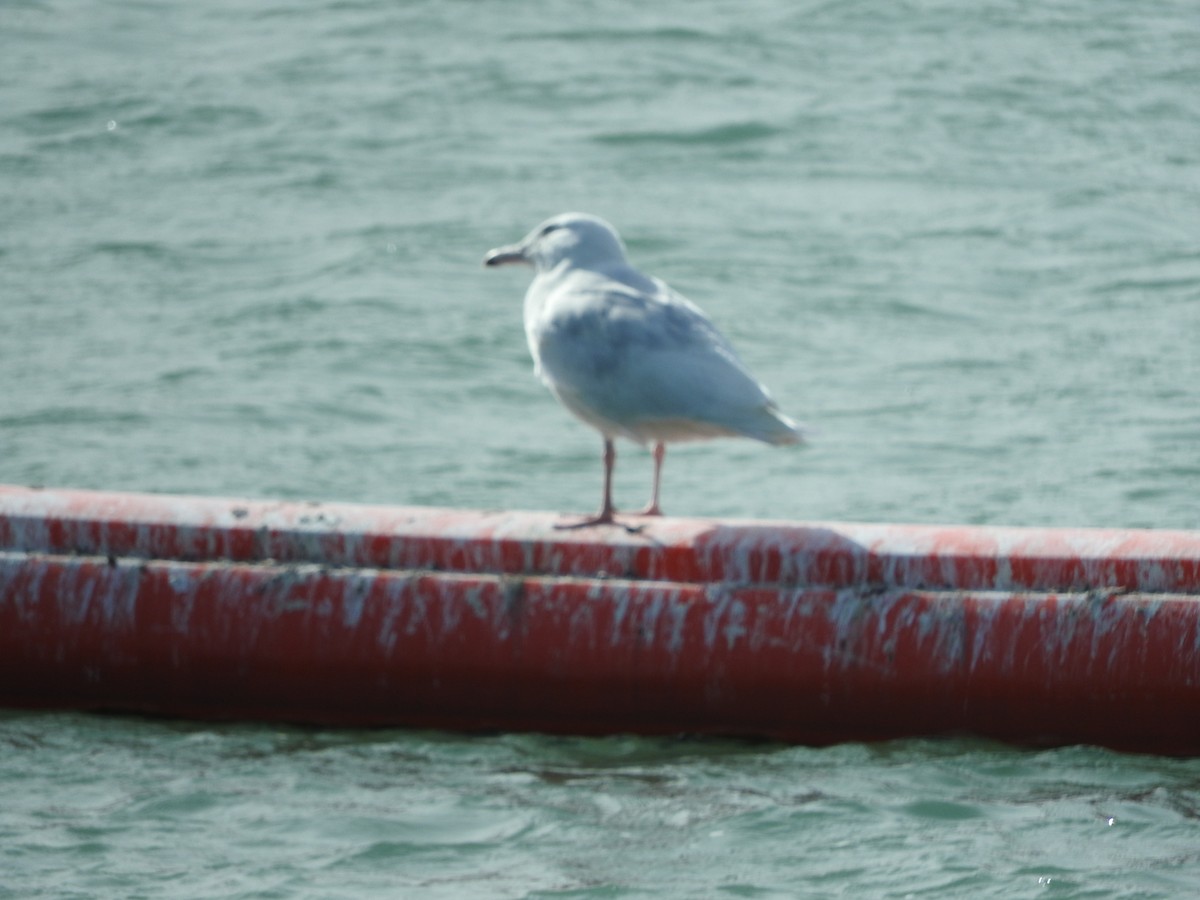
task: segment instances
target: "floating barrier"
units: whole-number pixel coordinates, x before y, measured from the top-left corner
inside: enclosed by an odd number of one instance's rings
[[[406,726],[569,733],[721,734],[815,743],[954,733],[1040,744],[1088,742],[1123,749],[1179,754],[1200,753],[1200,532],[646,519],[637,534],[615,527],[556,531],[554,514],[215,499],[0,486],[0,705],[15,708],[63,708],[352,726]]]

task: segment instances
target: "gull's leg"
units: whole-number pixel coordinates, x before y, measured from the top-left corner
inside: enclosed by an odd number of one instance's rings
[[[649,504],[638,514],[646,516],[661,516],[662,512],[659,504],[661,471],[665,453],[665,443],[661,442],[656,442],[653,450],[654,470],[651,498]]]
[[[614,515],[615,511],[612,500],[612,477],[616,455],[614,443],[611,438],[605,437],[603,457],[604,467],[604,482],[602,507],[597,515],[589,519],[575,523],[555,525],[556,529],[572,529],[598,525],[615,523]]]

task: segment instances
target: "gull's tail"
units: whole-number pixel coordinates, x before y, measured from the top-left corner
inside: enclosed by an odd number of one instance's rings
[[[807,443],[810,433],[807,429],[790,418],[773,405],[767,405],[758,409],[753,421],[741,432],[747,436],[774,445],[797,445]]]

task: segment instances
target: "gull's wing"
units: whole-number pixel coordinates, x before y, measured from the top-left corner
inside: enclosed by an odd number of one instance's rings
[[[750,373],[727,340],[700,309],[659,281],[634,273],[635,278],[596,277],[563,287],[549,299],[533,337],[542,376],[570,409],[603,430],[642,440],[678,440],[739,434],[777,444],[798,441],[797,428],[778,412],[768,393]]]

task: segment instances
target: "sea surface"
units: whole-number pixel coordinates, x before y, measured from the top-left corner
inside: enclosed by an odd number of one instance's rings
[[[511,2],[7,0],[0,2],[0,482],[211,495],[588,512],[600,501],[600,439],[565,413],[532,375],[520,320],[527,270],[483,270],[483,254],[561,210],[593,211],[618,226],[633,258],[706,309],[787,412],[816,429],[812,446],[793,451],[728,440],[670,450],[662,502],[671,515],[1200,529],[1200,8],[1193,0],[984,2]],[[709,741],[345,731],[0,712],[0,896],[61,898],[680,897],[1191,897],[1200,895],[1200,760],[1123,755],[1089,747],[1030,750],[957,738],[815,748]],[[650,459],[641,447],[620,446],[617,505],[639,507],[649,493]]]

